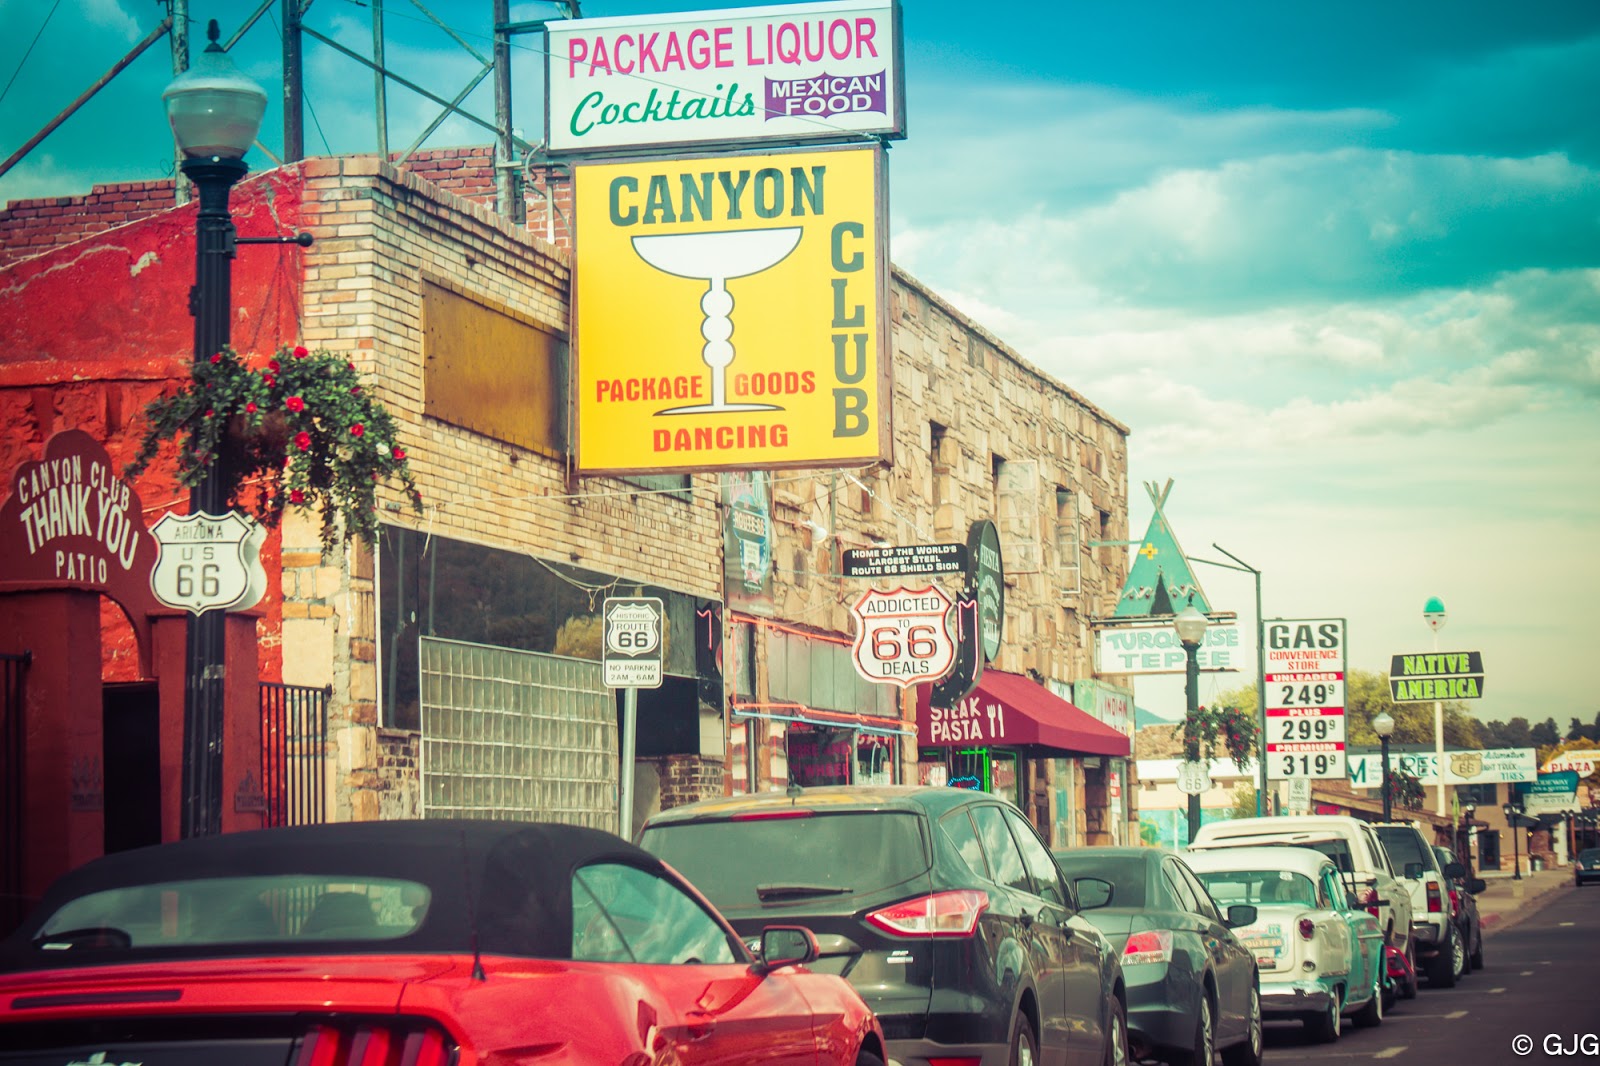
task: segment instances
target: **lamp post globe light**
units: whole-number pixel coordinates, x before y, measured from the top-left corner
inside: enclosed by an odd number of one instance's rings
[[[1381,712],[1372,719],[1372,727],[1380,739],[1381,751],[1383,818],[1385,822],[1392,820],[1391,797],[1391,776],[1389,752],[1390,739],[1394,731],[1395,723],[1393,717],[1386,712]]]
[[[1190,603],[1174,617],[1174,627],[1185,651],[1185,689],[1186,717],[1192,718],[1198,712],[1198,650],[1209,623],[1207,617]],[[1188,795],[1187,809],[1188,821],[1188,840],[1191,844],[1196,837],[1201,819],[1201,795],[1197,792]],[[1198,761],[1200,755],[1192,739],[1185,752],[1185,758],[1191,762]]]
[[[196,187],[199,203],[196,225],[196,282],[190,294],[190,311],[195,319],[193,359],[200,363],[230,343],[231,262],[235,253],[236,233],[229,208],[230,189],[249,170],[242,159],[257,137],[267,100],[264,90],[240,74],[219,44],[218,22],[211,20],[208,27],[209,45],[192,67],[173,80],[162,94],[175,140],[184,157],[180,168]],[[203,836],[221,831],[225,611],[215,608],[188,616],[181,826],[182,837]],[[227,496],[227,473],[215,461],[202,482],[191,492],[189,513],[220,515]]]

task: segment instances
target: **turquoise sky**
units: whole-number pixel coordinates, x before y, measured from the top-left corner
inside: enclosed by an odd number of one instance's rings
[[[1176,481],[1165,512],[1187,551],[1214,559],[1213,541],[1261,569],[1267,616],[1348,618],[1352,667],[1386,670],[1389,655],[1433,646],[1420,609],[1438,595],[1451,613],[1440,648],[1483,651],[1488,675],[1483,716],[1592,721],[1600,703],[1585,667],[1600,637],[1600,231],[1600,5],[1588,0],[1528,3],[1057,3],[1000,9],[909,0],[904,7],[909,137],[891,151],[892,258],[1037,364],[1131,427],[1131,535],[1142,533],[1151,511],[1142,483]],[[161,8],[149,0],[87,0],[59,5],[0,0],[0,154],[9,155],[156,25]],[[161,42],[0,182],[0,200],[85,192],[92,181],[147,179],[170,173],[170,141],[158,99],[171,65]],[[371,76],[329,48],[307,42],[308,153],[372,150]],[[389,64],[443,96],[454,96],[478,65],[404,0],[386,4]],[[235,50],[237,59],[273,96],[262,143],[281,145],[275,3]],[[370,8],[345,0],[317,0],[307,24],[365,54],[371,51]],[[516,121],[530,141],[542,137],[541,60],[528,36],[515,49]],[[1250,577],[1197,565],[1211,602],[1252,622]],[[491,4],[440,1],[429,8],[486,54]],[[391,90],[391,146],[404,147],[433,116],[433,105]],[[230,35],[255,2],[190,2],[194,18],[218,17]],[[1169,715],[1181,706],[1181,690],[1164,680],[1140,683],[1139,703]],[[695,8],[696,4],[584,3],[588,16]],[[427,144],[445,147],[488,140],[475,126],[449,121]],[[513,4],[514,20],[551,16],[551,5]],[[1202,682],[1203,694],[1242,683],[1225,674]],[[481,88],[468,105],[491,116],[493,99]]]

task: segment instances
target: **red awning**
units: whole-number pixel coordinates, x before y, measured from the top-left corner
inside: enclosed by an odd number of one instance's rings
[[[917,730],[920,747],[980,746],[1015,747],[1037,746],[1053,749],[1066,754],[1129,757],[1131,739],[1025,676],[985,669],[977,688],[954,709],[934,709],[929,706],[930,685],[918,685]]]

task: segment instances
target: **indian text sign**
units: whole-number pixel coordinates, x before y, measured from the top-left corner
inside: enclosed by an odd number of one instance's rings
[[[896,24],[897,5],[879,0],[835,0],[828,2],[744,9],[556,21],[549,23],[546,67],[549,146],[551,153],[613,151],[630,147],[757,140],[836,138],[845,133],[895,135],[904,133],[902,73]]]
[[[873,147],[588,165],[575,167],[578,466],[582,473],[805,467],[864,464],[888,457],[887,259],[883,218],[881,149]]]

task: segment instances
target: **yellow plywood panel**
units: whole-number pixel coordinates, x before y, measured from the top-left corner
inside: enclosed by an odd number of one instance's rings
[[[426,415],[559,459],[565,452],[566,373],[567,347],[564,339],[505,309],[498,309],[438,283],[423,280],[423,315]]]
[[[880,148],[850,148],[580,165],[575,168],[578,467],[583,473],[835,466],[871,463],[887,457],[890,442],[886,296],[888,267]]]

